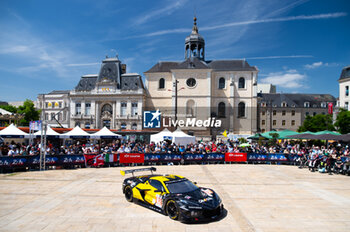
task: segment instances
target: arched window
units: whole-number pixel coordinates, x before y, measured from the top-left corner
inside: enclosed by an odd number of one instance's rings
[[[91,126],[90,122],[85,122],[85,129],[90,129],[91,127]]]
[[[106,104],[102,107],[101,112],[101,113],[108,112],[111,114],[112,114],[112,106],[110,104]]]
[[[219,89],[224,89],[225,87],[225,78],[223,77],[222,76],[219,80]]]
[[[131,129],[132,130],[137,130],[137,124],[135,123],[133,123]]]
[[[188,100],[186,106],[186,115],[190,117],[196,116],[195,115],[195,102],[192,100]]]
[[[287,103],[286,102],[282,102],[281,105],[281,107],[287,107]]]
[[[310,103],[308,102],[304,102],[304,106],[305,108],[309,108],[310,107]]]
[[[245,78],[241,77],[240,76],[239,81],[238,88],[245,88]]]
[[[165,79],[163,78],[162,77],[159,81],[159,89],[164,89],[165,87]]]
[[[226,109],[225,104],[224,102],[220,102],[218,105],[218,117],[221,118],[226,116]]]
[[[240,102],[238,105],[238,117],[240,118],[241,117],[245,117],[245,103],[244,102]]]

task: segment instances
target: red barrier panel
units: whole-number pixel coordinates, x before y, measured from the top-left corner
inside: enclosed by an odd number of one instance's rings
[[[119,163],[144,163],[144,153],[120,153],[120,156]]]
[[[228,162],[246,162],[247,160],[247,153],[225,153],[225,161]]]

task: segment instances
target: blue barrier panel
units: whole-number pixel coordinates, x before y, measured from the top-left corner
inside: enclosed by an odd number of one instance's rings
[[[39,166],[40,164],[40,160],[39,162],[40,156],[38,155],[34,156],[28,156],[6,157],[0,157],[0,168],[9,168],[28,167]],[[46,166],[55,166],[76,165],[80,165],[85,164],[85,160],[83,155],[47,155],[45,161]]]
[[[288,162],[287,154],[268,154],[268,161],[273,162]]]
[[[162,161],[165,162],[177,162],[181,161],[182,157],[182,155],[178,154],[163,154],[162,157]]]
[[[145,153],[144,157],[144,161],[145,163],[156,162],[160,162],[162,158],[161,155],[161,154]]]
[[[184,154],[184,160],[187,161],[203,161],[204,159],[204,155],[202,154]]]
[[[247,161],[254,162],[264,162],[268,161],[268,155],[266,154],[252,153],[248,153],[247,156]]]
[[[225,154],[221,153],[208,153],[204,155],[204,160],[207,161],[225,161]]]

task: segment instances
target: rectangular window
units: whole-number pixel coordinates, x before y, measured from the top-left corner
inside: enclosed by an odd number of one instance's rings
[[[59,108],[62,108],[62,102],[59,102]]]
[[[286,115],[286,111],[284,109],[282,112],[282,116],[285,116]]]
[[[91,115],[91,103],[86,103],[85,106],[85,115]]]
[[[51,113],[51,120],[55,120],[55,113]]]
[[[262,111],[262,115],[264,116],[265,115],[265,111]]]
[[[265,120],[262,120],[262,125],[265,125]]]
[[[49,114],[47,113],[45,113],[45,120],[48,120],[49,116]]]
[[[274,110],[273,113],[274,116],[276,116],[276,110]]]
[[[345,96],[349,96],[349,86],[345,86]]]
[[[309,112],[305,112],[305,116],[309,116]]]
[[[45,102],[45,108],[48,108],[48,104],[49,106],[48,102]]]
[[[318,114],[315,112],[313,112],[313,116],[316,116]]]
[[[295,120],[292,120],[291,122],[291,126],[295,126]]]
[[[52,108],[56,107],[55,106],[55,102],[52,102],[51,105]]]
[[[295,111],[293,109],[291,112],[292,117],[293,116],[295,116]]]
[[[286,120],[282,120],[282,126],[285,126],[286,124]]]
[[[76,103],[76,115],[80,115],[81,113],[81,103]]]
[[[276,126],[277,122],[276,124],[276,120],[273,120],[273,125]]]
[[[122,102],[121,105],[121,116],[126,116],[127,112],[126,114],[127,108],[127,103],[126,102]]]
[[[345,102],[345,106],[344,104],[345,108],[346,109],[348,110],[349,106],[349,102]]]
[[[133,111],[131,113],[133,116],[138,115],[138,103],[136,102],[134,103],[132,103],[132,107],[131,111]]]

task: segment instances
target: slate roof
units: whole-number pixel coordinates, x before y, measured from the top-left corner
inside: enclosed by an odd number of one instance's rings
[[[153,67],[144,73],[165,72],[171,72],[172,69],[212,69],[216,71],[257,71],[257,68],[249,65],[247,61],[243,60],[219,60],[203,61],[196,57],[193,57],[181,62],[158,62]]]
[[[95,88],[96,80],[97,82],[98,75],[89,75],[85,76],[82,76],[78,84],[75,88],[76,91],[90,91]]]
[[[142,88],[144,88],[143,85],[141,77],[139,74],[122,74],[121,79],[121,90],[136,90]]]
[[[345,79],[350,78],[350,65],[348,66],[343,68],[342,72],[340,76],[339,80],[341,80]]]
[[[310,104],[310,108],[313,107],[321,107],[321,103],[323,102],[327,103],[331,102],[335,104],[337,99],[333,96],[329,94],[300,94],[282,93],[270,94],[262,93],[258,95],[262,97],[263,98],[259,102],[264,102],[268,104],[271,100],[272,105],[278,107],[282,107],[282,103],[285,102],[287,103],[287,107],[292,107],[303,108],[305,102],[309,102]]]

